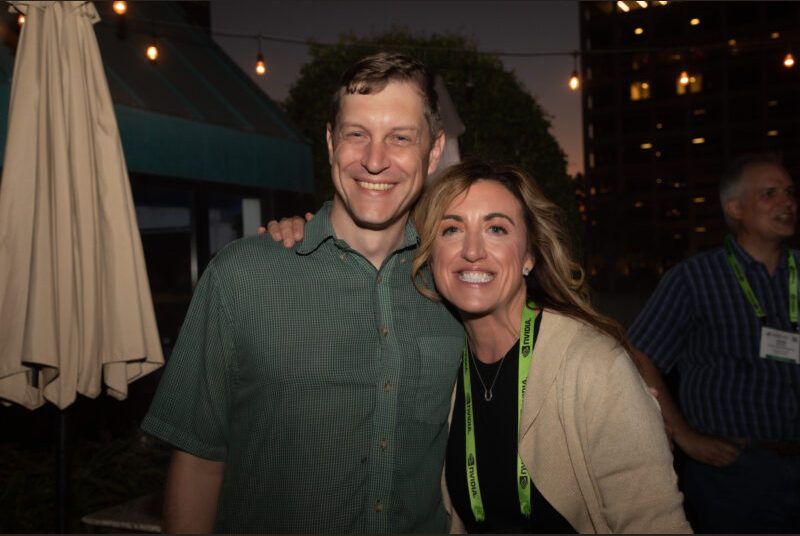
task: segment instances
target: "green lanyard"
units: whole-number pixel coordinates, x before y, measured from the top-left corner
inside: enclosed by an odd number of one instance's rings
[[[731,267],[738,282],[746,298],[753,308],[762,325],[765,324],[766,315],[752,289],[740,264],[734,254],[730,236],[727,236],[724,245],[728,262]],[[787,261],[789,269],[789,315],[793,330],[797,330],[798,320],[798,290],[797,267],[795,258],[791,251],[787,252],[788,257]]]
[[[466,468],[467,484],[471,507],[475,519],[480,522],[485,520],[485,511],[483,505],[478,477],[471,387],[469,367],[470,358],[468,344],[465,340],[462,362],[465,400],[465,426]],[[535,331],[535,304],[529,303],[524,307],[520,330],[518,381],[518,424],[520,419],[528,372],[531,363],[533,342],[536,336]],[[530,517],[531,510],[530,489],[530,478],[527,470],[522,460],[518,454],[517,459],[517,486],[521,513],[526,517]]]

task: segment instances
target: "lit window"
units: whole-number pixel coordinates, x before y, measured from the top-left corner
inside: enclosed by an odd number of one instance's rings
[[[657,183],[655,184],[662,184],[663,180],[662,178],[656,178],[655,182]]]
[[[676,189],[678,189],[682,187],[682,183],[677,181],[673,183],[673,187]]]
[[[593,186],[591,186],[589,192],[591,196],[595,196],[597,192],[595,187]]]
[[[693,202],[696,204],[701,204],[705,203],[706,199],[706,198],[702,196],[698,196],[693,198]]]
[[[659,123],[656,123],[655,128],[660,130],[661,129],[663,128],[663,124],[661,122],[657,122]]]
[[[694,26],[698,26],[700,23],[700,19],[698,18],[692,18],[690,21],[690,25]]]
[[[698,145],[703,144],[706,142],[705,138],[701,137],[697,137],[692,139],[692,144]]]
[[[646,142],[644,144],[643,142],[640,146],[641,149],[646,150],[652,149],[653,146],[652,143]]]
[[[778,100],[774,99],[772,99],[767,102],[768,106],[773,107],[778,105]]]
[[[777,130],[770,130],[767,132],[767,136],[771,137],[775,137],[779,135],[779,131]]]
[[[643,206],[643,202],[640,200],[638,200],[634,202],[633,206],[636,208],[640,208]]]
[[[770,34],[771,39],[779,39],[781,35],[780,32],[775,31]]]
[[[619,11],[625,12],[629,12],[630,8],[625,1],[619,0],[616,4]]]
[[[637,81],[631,83],[630,88],[630,100],[634,101],[645,100],[650,98],[650,84],[646,81]]]
[[[661,151],[657,151],[659,150],[655,151],[655,156],[658,158],[660,158],[662,154]]]
[[[700,116],[705,115],[706,111],[705,109],[701,108],[697,109],[694,109],[693,111],[693,115],[696,116]]]
[[[732,47],[736,46],[737,42],[736,39],[731,38],[731,39],[728,40],[728,45]]]
[[[706,231],[706,227],[702,226],[698,226],[694,228],[694,231],[697,233],[705,233]]]
[[[637,0],[637,4],[642,8],[647,8],[648,6],[647,2],[644,0]]]
[[[590,168],[594,168],[595,166],[595,160],[594,153],[590,153],[589,156],[589,166]]]
[[[676,240],[680,240],[682,237],[683,236],[679,233],[676,233],[672,235],[672,238]]]
[[[702,74],[693,74],[688,77],[688,84],[682,84],[679,78],[676,81],[676,93],[679,95],[683,95],[687,93],[698,93],[702,91],[702,86],[703,78]]]
[[[589,124],[587,128],[587,136],[589,139],[593,139],[594,137],[594,132],[593,125],[591,124]]]
[[[641,35],[644,33],[644,29],[641,27],[636,27],[634,30],[634,34],[637,35]]]

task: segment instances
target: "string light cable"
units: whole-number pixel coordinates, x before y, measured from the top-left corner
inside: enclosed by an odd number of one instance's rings
[[[205,33],[214,38],[243,39],[258,42],[258,49],[254,70],[260,76],[267,73],[268,69],[263,57],[262,41],[290,44],[308,47],[312,46],[329,47],[351,46],[380,49],[389,46],[394,49],[419,50],[472,54],[497,58],[524,58],[573,57],[573,71],[568,83],[569,88],[576,91],[581,85],[577,61],[592,57],[640,54],[672,54],[685,51],[685,45],[678,51],[675,46],[614,48],[562,51],[517,51],[495,50],[466,50],[462,48],[374,43],[375,44],[327,42],[271,35],[249,33],[224,29],[209,29]],[[129,2],[113,2],[113,8],[120,17],[124,17],[132,23],[141,23],[142,27],[148,26],[150,31],[142,29],[138,32],[155,35],[154,27],[159,26],[161,36],[175,37],[163,30],[168,29],[179,31],[195,31],[199,28],[192,24],[164,21],[156,21],[131,15]],[[797,44],[783,40],[767,39],[760,41],[736,41],[736,53],[781,50],[780,61],[785,68],[792,68],[796,62],[791,50],[796,50]],[[719,51],[731,53],[730,39],[724,42],[699,44],[690,48],[694,53]],[[676,77],[681,84],[685,85],[689,83],[690,73],[682,66]],[[154,62],[153,53],[158,56],[157,42],[153,41],[147,48],[147,57]],[[117,9],[117,4],[126,4],[121,14]],[[113,21],[100,20],[99,24],[113,25]]]

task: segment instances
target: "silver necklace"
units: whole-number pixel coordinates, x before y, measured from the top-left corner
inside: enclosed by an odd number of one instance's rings
[[[490,386],[487,390],[487,388],[481,374],[475,358],[470,346],[469,348],[468,346],[471,359],[476,372],[478,376],[480,382],[484,390],[484,400],[489,403],[493,397],[493,388],[499,376],[499,373],[501,369],[506,356],[504,355],[501,360]]]

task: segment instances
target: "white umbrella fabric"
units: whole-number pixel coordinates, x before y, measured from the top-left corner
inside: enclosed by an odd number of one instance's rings
[[[440,114],[445,132],[445,146],[436,169],[426,178],[426,184],[430,184],[436,181],[449,166],[459,163],[461,161],[458,138],[465,130],[465,126],[461,120],[443,79],[439,74],[435,79],[435,87],[438,97]]]
[[[115,399],[126,399],[129,383],[162,366],[163,359],[125,161],[114,110],[93,26],[100,19],[93,3],[77,1],[51,2],[11,2],[26,17],[18,44],[11,91],[8,133],[0,192],[0,399],[33,409],[49,401],[62,410],[74,402],[78,393],[94,399],[104,390]]]

